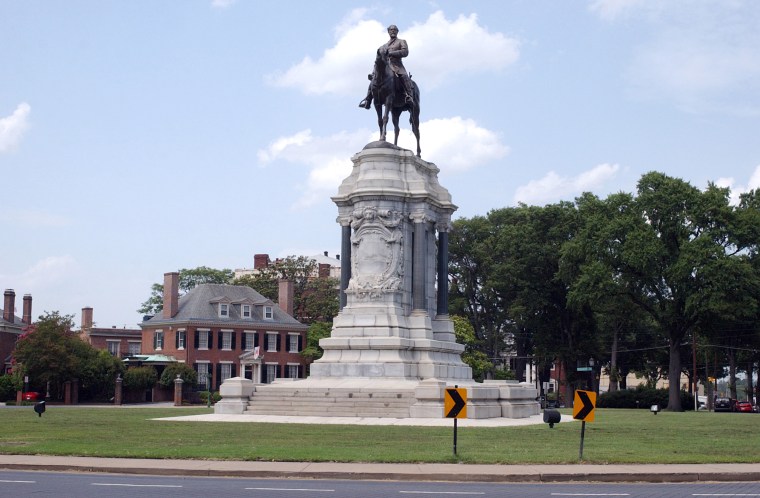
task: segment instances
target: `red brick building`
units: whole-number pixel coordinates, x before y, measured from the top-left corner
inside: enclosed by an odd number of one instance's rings
[[[4,293],[4,298],[0,321],[0,374],[10,372],[12,353],[14,351],[16,342],[26,326],[32,324],[32,296],[28,294],[23,296],[23,313],[21,318],[16,316],[15,303],[15,293],[13,289],[6,289]]]
[[[107,328],[93,327],[93,308],[89,307],[82,308],[80,332],[80,338],[94,347],[100,349],[108,350],[113,356],[123,358],[134,355],[141,354],[142,350],[142,329],[119,329],[115,327]]]
[[[220,284],[200,284],[180,298],[178,291],[179,274],[175,272],[164,275],[164,304],[162,313],[145,319],[140,326],[142,330],[142,353],[165,355],[192,366],[198,373],[199,389],[209,385],[216,391],[225,379],[238,376],[244,376],[258,382],[268,383],[277,378],[304,378],[305,362],[299,353],[304,348],[307,326],[292,318],[293,288],[291,282],[280,282],[279,306],[249,287]]]

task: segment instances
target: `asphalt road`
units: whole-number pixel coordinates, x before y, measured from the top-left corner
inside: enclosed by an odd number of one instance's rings
[[[760,497],[760,483],[628,483],[622,484],[600,483],[570,483],[550,484],[421,482],[326,480],[263,479],[143,476],[82,473],[0,471],[0,496],[71,497],[94,498],[107,497],[189,497],[230,496],[290,498],[309,498],[314,497],[337,498],[439,497],[528,498],[584,497],[665,497],[669,498],[714,497]]]

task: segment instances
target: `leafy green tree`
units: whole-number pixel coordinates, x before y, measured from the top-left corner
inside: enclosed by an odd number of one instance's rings
[[[191,269],[180,269],[178,286],[181,293],[185,293],[200,284],[208,283],[217,284],[230,284],[234,277],[234,272],[229,269],[215,269],[203,266]],[[151,287],[151,295],[141,306],[136,312],[146,314],[156,314],[162,311],[163,307],[163,295],[164,289],[162,284],[158,283],[154,283]]]
[[[189,386],[195,386],[197,382],[197,372],[190,366],[184,363],[169,363],[164,369],[158,382],[163,387],[168,388],[172,388],[178,375],[183,382],[183,390]]]
[[[473,327],[465,317],[455,315],[451,317],[453,323],[456,341],[465,346],[465,350],[462,355],[462,361],[472,368],[473,378],[478,381],[482,381],[488,373],[494,371],[494,365],[486,354],[476,349],[478,341]]]
[[[632,303],[650,316],[668,342],[669,410],[681,411],[680,376],[683,370],[681,345],[687,335],[701,324],[716,317],[741,317],[756,314],[757,274],[753,273],[747,254],[751,242],[747,236],[752,230],[738,222],[737,212],[729,205],[729,191],[711,184],[704,192],[681,180],[654,172],[642,176],[638,184],[637,197],[619,194],[602,201],[589,194],[578,200],[579,211],[585,222],[572,247],[576,257],[581,254],[579,271],[572,281],[572,301],[588,307],[603,294],[625,296]]]
[[[313,322],[309,327],[306,337],[306,345],[300,354],[309,364],[322,357],[323,351],[319,344],[319,340],[321,339],[330,337],[331,329],[331,324],[326,322]]]
[[[150,366],[141,366],[127,369],[123,377],[123,385],[125,389],[138,390],[144,390],[153,388],[156,384],[158,380],[158,375],[156,369]]]
[[[124,363],[118,358],[113,356],[106,350],[100,350],[92,347],[82,341],[81,353],[84,360],[79,374],[80,400],[97,400],[104,401],[114,397],[116,377],[124,372]]]

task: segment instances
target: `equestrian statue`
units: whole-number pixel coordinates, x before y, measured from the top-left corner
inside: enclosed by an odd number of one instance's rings
[[[410,114],[410,123],[417,142],[417,157],[421,155],[419,140],[420,91],[417,85],[408,74],[401,59],[409,54],[407,42],[397,37],[398,29],[394,24],[386,28],[391,39],[377,50],[373,73],[368,76],[371,81],[366,97],[360,102],[359,106],[369,110],[373,100],[377,115],[381,141],[385,141],[389,112],[391,114],[395,132],[394,145],[397,145],[399,130],[399,119],[402,112],[407,110]]]

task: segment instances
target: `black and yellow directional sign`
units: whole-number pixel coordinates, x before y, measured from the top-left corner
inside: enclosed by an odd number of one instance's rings
[[[579,420],[586,422],[593,422],[595,417],[596,392],[592,391],[586,391],[576,390],[575,393],[573,407],[573,418]]]
[[[467,418],[467,388],[446,388],[444,395],[444,418]]]

